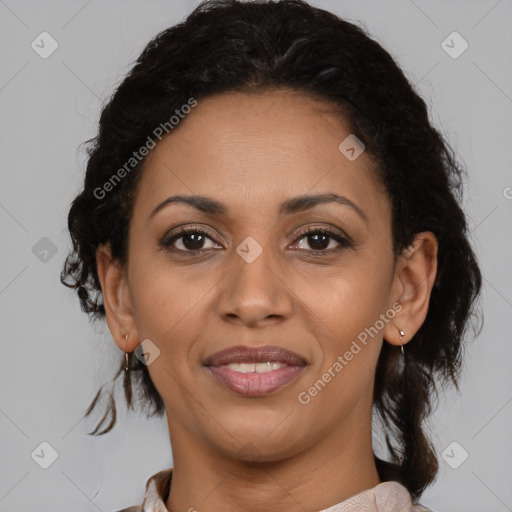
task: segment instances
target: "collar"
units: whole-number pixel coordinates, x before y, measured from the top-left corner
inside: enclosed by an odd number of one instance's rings
[[[434,512],[423,505],[413,503],[409,492],[401,483],[394,481],[385,481],[370,489],[365,490],[341,502],[319,512]],[[140,506],[133,509],[133,512],[169,512],[165,505],[170,491],[172,476],[172,467],[161,471],[150,477],[147,482],[145,498]]]

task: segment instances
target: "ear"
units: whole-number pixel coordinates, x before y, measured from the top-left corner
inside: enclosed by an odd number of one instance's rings
[[[140,342],[134,319],[133,311],[128,283],[125,270],[121,266],[118,261],[114,260],[111,255],[111,248],[109,244],[101,244],[96,251],[96,259],[98,276],[101,284],[102,292],[107,324],[117,346],[122,350],[126,352],[133,352]],[[126,334],[129,337],[125,340]]]
[[[438,243],[434,233],[428,232],[417,233],[412,243],[398,258],[395,270],[391,292],[392,303],[399,303],[403,306],[396,314],[392,322],[387,323],[383,331],[384,338],[388,343],[399,346],[411,340],[423,323],[427,315],[431,293],[435,281],[437,270],[437,263]],[[399,328],[404,331],[403,341],[400,340]]]

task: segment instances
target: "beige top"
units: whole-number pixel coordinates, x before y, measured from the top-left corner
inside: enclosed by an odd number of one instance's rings
[[[412,503],[411,496],[407,489],[401,484],[395,481],[385,481],[374,487],[366,490],[343,501],[319,512],[434,512],[429,508],[421,505]],[[146,484],[146,493],[142,504],[123,509],[117,512],[169,512],[165,505],[170,490],[172,475],[172,468],[158,472],[149,478]]]

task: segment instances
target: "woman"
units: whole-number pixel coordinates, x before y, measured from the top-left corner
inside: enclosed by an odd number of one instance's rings
[[[437,457],[424,430],[437,386],[451,380],[457,386],[463,338],[481,286],[481,273],[468,239],[465,216],[459,205],[462,172],[448,144],[429,122],[427,108],[389,54],[360,28],[299,0],[251,3],[217,0],[200,4],[183,23],[162,32],[149,43],[102,113],[97,137],[90,151],[84,188],[72,204],[68,221],[74,247],[61,274],[62,283],[77,289],[83,311],[105,319],[115,342],[125,354],[114,380],[123,373],[126,400],[130,408],[137,401],[166,416],[173,450],[173,466],[149,478],[143,503],[124,511],[379,511],[422,511],[418,499],[437,474]],[[93,434],[106,433],[116,422],[115,402],[111,391],[109,406]],[[374,418],[385,442],[372,441]],[[86,414],[97,406],[101,388]]]

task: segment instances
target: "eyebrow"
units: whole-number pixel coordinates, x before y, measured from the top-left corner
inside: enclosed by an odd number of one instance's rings
[[[321,204],[331,203],[335,203],[347,206],[357,213],[367,224],[369,222],[365,213],[359,206],[349,199],[334,193],[321,193],[323,194],[306,195],[302,195],[287,199],[281,205],[279,209],[280,216],[306,210]],[[149,218],[151,219],[160,211],[167,206],[174,203],[179,203],[186,204],[204,213],[221,216],[228,214],[228,208],[221,203],[213,199],[204,196],[176,195],[167,198],[157,206],[151,213]]]

